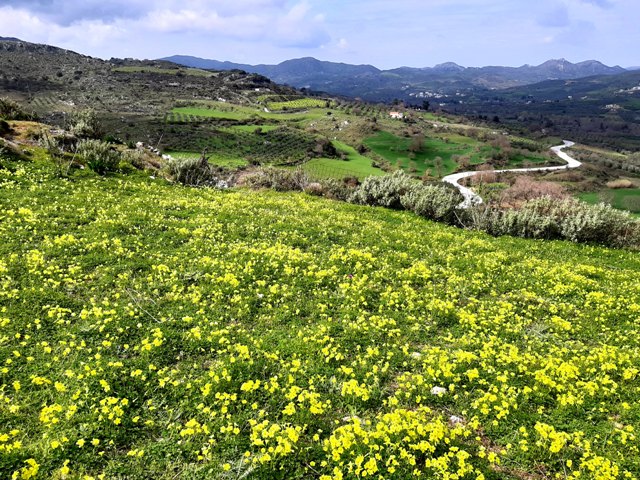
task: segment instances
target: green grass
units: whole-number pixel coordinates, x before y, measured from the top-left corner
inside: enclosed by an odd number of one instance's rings
[[[509,160],[508,165],[510,166],[519,167],[523,166],[527,164],[532,164],[537,166],[545,164],[550,164],[549,158],[540,155],[528,154],[519,154]],[[554,158],[554,163],[560,164],[565,162],[559,161],[556,162]]]
[[[258,130],[261,130],[263,132],[270,132],[280,127],[277,125],[235,125],[231,127],[222,128],[222,130],[234,132],[239,132],[254,133]]]
[[[320,108],[325,107],[327,100],[308,98],[299,99],[281,102],[267,102],[267,108],[272,111],[293,110],[305,109],[314,108]]]
[[[0,478],[29,477],[37,465],[39,478],[92,477],[143,479],[327,478],[338,473],[349,479],[365,468],[388,480],[440,476],[427,461],[433,459],[447,472],[472,478],[517,478],[543,471],[550,477],[610,478],[639,476],[640,382],[640,288],[640,259],[636,253],[564,243],[493,237],[432,223],[409,213],[350,205],[299,194],[185,188],[143,175],[99,177],[85,170],[70,179],[56,177],[47,161],[19,162],[0,159],[0,443]],[[432,395],[432,387],[444,388],[444,394]]]
[[[236,120],[247,120],[255,113],[256,115],[258,111],[251,113],[245,109],[241,109],[230,107],[223,109],[189,107],[178,107],[171,110],[171,113],[181,115],[186,118],[185,121],[191,121],[203,118],[227,119]],[[187,117],[196,117],[192,119]]]
[[[426,137],[423,149],[415,153],[413,159],[409,150],[412,139],[397,136],[388,132],[382,131],[374,136],[365,139],[364,143],[374,152],[393,164],[407,170],[413,165],[416,174],[423,175],[427,169],[431,170],[432,175],[436,175],[435,161],[436,157],[442,158],[442,176],[452,172],[457,168],[457,163],[451,158],[455,155],[469,155],[471,164],[482,164],[491,152],[492,148],[463,135],[450,134],[439,137]]]
[[[292,121],[307,121],[321,118],[326,115],[326,109],[320,108],[312,108],[303,112],[280,113],[272,112],[266,112],[262,109],[254,107],[242,106],[219,102],[208,102],[201,107],[177,107],[171,110],[170,115],[181,115],[182,118],[169,117],[169,121],[200,121],[207,118],[236,120],[245,121],[257,117],[269,120]]]
[[[548,478],[637,478],[640,473],[640,323],[640,257],[635,253],[565,243],[498,238],[432,223],[409,213],[345,204],[300,194],[184,188],[145,175],[98,177],[88,171],[77,171],[71,179],[57,178],[49,163],[0,161],[0,446],[0,478],[29,477],[38,465],[38,478],[92,477],[140,479],[327,478],[339,474],[351,479],[364,468],[390,480],[443,477],[431,462],[458,478],[523,478],[543,472]],[[432,395],[432,387],[444,388],[444,394]]]
[[[369,176],[383,175],[385,172],[378,168],[372,166],[372,159],[359,154],[354,148],[344,143],[337,141],[332,142],[338,151],[348,155],[346,160],[339,159],[323,158],[313,159],[307,162],[303,165],[303,169],[312,176],[320,178],[343,178],[349,176],[354,176],[362,180]]]
[[[631,188],[629,189],[606,189],[596,192],[591,192],[580,194],[579,198],[589,203],[596,204],[602,202],[612,205],[615,208],[629,211],[635,214],[640,214],[640,188]]]

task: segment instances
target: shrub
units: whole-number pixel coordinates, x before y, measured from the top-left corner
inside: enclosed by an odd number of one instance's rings
[[[80,140],[77,146],[77,154],[86,164],[90,169],[101,175],[117,170],[121,158],[119,153],[114,150],[108,143],[97,140]]]
[[[121,156],[123,161],[130,163],[131,165],[140,170],[143,170],[147,164],[145,160],[146,155],[144,151],[139,150],[135,149],[130,149],[124,151]]]
[[[302,169],[298,168],[294,170],[279,169],[272,167],[266,167],[264,168],[258,168],[249,174],[244,179],[244,183],[251,188],[266,188],[273,189],[277,191],[303,191],[310,182],[306,174]]]
[[[520,176],[516,178],[514,185],[503,191],[500,201],[511,204],[517,204],[529,200],[542,197],[548,197],[558,199],[563,199],[568,196],[564,187],[560,184],[553,182],[541,181],[537,181],[530,177],[526,176]]]
[[[606,187],[613,189],[621,189],[634,188],[635,184],[631,181],[627,179],[617,179],[606,183]]]
[[[84,111],[76,112],[70,116],[67,129],[75,136],[79,138],[100,138],[102,135],[102,131],[100,123],[94,110],[84,110]]]
[[[563,239],[583,243],[598,243],[613,247],[640,248],[640,223],[625,212],[617,210],[607,204],[592,205],[570,198],[559,201],[548,196],[526,202],[518,209],[501,210],[496,207],[477,207],[471,214],[473,228],[484,231],[495,236],[508,235],[530,238],[549,239]]]
[[[419,183],[399,169],[392,174],[378,177],[373,176],[367,177],[361,185],[354,190],[348,201],[352,203],[374,206],[382,206],[394,209],[403,209],[401,198]]]
[[[305,193],[315,196],[322,196],[324,193],[324,188],[322,184],[318,182],[312,182],[307,185],[304,189]]]
[[[429,185],[417,184],[401,197],[401,204],[405,209],[410,210],[419,215],[430,219],[450,223],[458,223],[458,213],[457,208],[463,200],[462,196],[457,190],[444,185]]]
[[[341,180],[335,179],[323,179],[320,183],[322,184],[324,191],[324,196],[335,200],[348,201],[349,198],[353,193],[357,184],[357,178],[355,184],[351,179],[346,178]]]
[[[208,159],[204,153],[200,158],[190,158],[184,159],[172,158],[167,161],[167,169],[174,180],[184,185],[193,186],[215,185],[217,182],[212,166],[208,163]]]
[[[1,119],[0,120],[0,135],[4,135],[9,133],[11,132],[11,128],[9,124],[5,120]]]
[[[7,120],[29,120],[33,119],[33,115],[26,113],[15,101],[5,98],[0,98],[0,118],[3,118]]]

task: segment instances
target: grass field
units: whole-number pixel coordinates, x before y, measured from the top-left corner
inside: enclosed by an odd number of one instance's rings
[[[303,112],[282,113],[266,112],[259,108],[220,103],[209,102],[206,106],[198,107],[177,107],[171,110],[170,114],[181,115],[186,119],[178,121],[200,121],[207,118],[239,120],[248,120],[255,117],[271,120],[292,121],[307,121],[320,118],[326,115],[326,109],[318,108],[312,108]]]
[[[320,178],[343,178],[349,176],[355,176],[361,180],[369,176],[383,175],[385,172],[378,168],[372,166],[372,159],[359,154],[353,147],[338,141],[332,142],[338,151],[347,155],[347,160],[324,158],[313,159],[307,162],[303,165],[303,169],[312,176]]]
[[[581,194],[579,197],[586,202],[594,204],[602,202],[607,203],[618,209],[627,210],[636,214],[640,214],[640,188],[631,188],[629,189],[607,189],[597,192],[592,192]]]
[[[452,158],[453,155],[470,155],[471,164],[484,163],[484,158],[492,151],[491,147],[482,144],[470,138],[459,135],[449,135],[445,137],[429,137],[425,139],[424,147],[419,151],[415,152],[413,159],[409,150],[412,139],[397,136],[387,132],[382,131],[374,136],[367,138],[364,143],[373,151],[393,164],[406,170],[413,166],[416,174],[422,175],[427,169],[431,170],[432,175],[436,174],[435,161],[436,157],[442,158],[442,177],[456,170],[457,164]],[[479,151],[474,150],[477,145]]]
[[[97,177],[90,171],[76,171],[72,179],[55,177],[53,166],[36,161],[17,163],[1,158],[0,167],[0,478],[255,479],[456,478],[483,479],[636,479],[640,477],[640,285],[640,257],[635,253],[564,243],[490,237],[425,221],[409,213],[350,205],[300,194],[190,189],[151,179],[146,175]]]
[[[323,108],[327,104],[327,100],[308,98],[303,98],[294,100],[282,102],[267,102],[267,108],[272,111],[295,110],[301,109],[318,108]]]

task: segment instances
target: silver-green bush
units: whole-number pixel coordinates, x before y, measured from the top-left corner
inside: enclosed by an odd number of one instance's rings
[[[401,198],[418,185],[418,182],[413,179],[402,171],[398,170],[392,174],[377,177],[373,176],[367,177],[360,186],[357,187],[351,195],[348,200],[351,203],[374,206],[381,206],[394,209],[403,209]]]
[[[119,153],[112,148],[110,144],[97,140],[88,139],[79,141],[77,145],[77,154],[86,164],[90,169],[103,176],[106,172],[112,172],[117,170],[120,162],[121,157]]]
[[[502,210],[497,207],[479,207],[471,212],[472,227],[496,236],[509,235],[529,238],[550,239],[563,239],[581,243],[597,243],[613,247],[640,248],[640,223],[626,212],[618,210],[606,204],[592,205],[570,198],[562,200],[544,197],[524,203],[519,209]]]
[[[244,178],[244,183],[248,186],[254,188],[266,188],[273,189],[277,191],[304,191],[307,186],[310,182],[308,177],[304,171],[300,168],[292,170],[269,167],[257,168]]]
[[[425,185],[417,183],[407,191],[407,193],[400,198],[401,203],[404,208],[424,217],[435,220],[450,223],[457,223],[461,211],[457,208],[464,199],[459,192],[445,185]]]
[[[199,158],[172,158],[168,160],[166,165],[169,173],[175,181],[190,186],[198,186],[215,185],[217,182],[212,166],[208,163],[207,157],[203,155]]]

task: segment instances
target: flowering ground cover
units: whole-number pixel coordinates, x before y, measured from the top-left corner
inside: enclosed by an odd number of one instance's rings
[[[56,178],[48,164],[1,161],[0,176],[0,478],[310,479],[509,478],[623,479],[640,477],[638,430],[640,426],[640,258],[634,253],[566,243],[494,238],[433,223],[408,213],[356,206],[298,194],[190,189],[138,176],[99,177],[77,173],[70,179]]]

